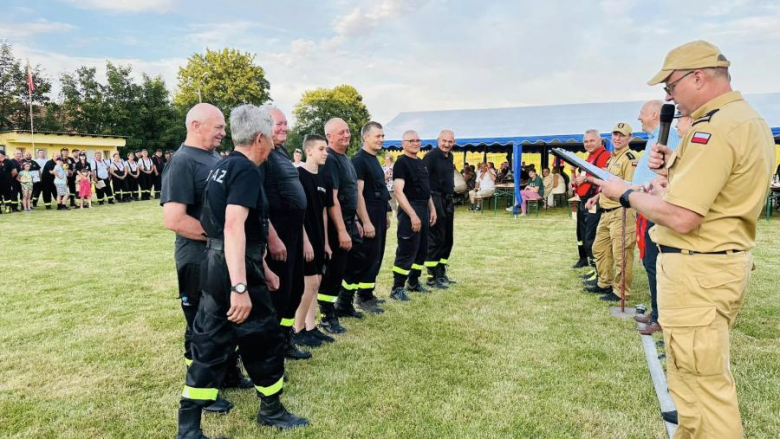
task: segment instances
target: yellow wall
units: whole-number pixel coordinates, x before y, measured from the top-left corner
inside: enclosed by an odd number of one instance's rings
[[[57,134],[34,134],[34,148],[33,145],[33,138],[29,132],[2,132],[0,136],[0,145],[4,145],[7,156],[12,157],[17,148],[27,152],[32,152],[33,157],[37,159],[37,150],[44,149],[47,153],[46,157],[51,158],[54,153],[58,153],[63,147],[71,151],[75,148],[87,152],[88,158],[92,159],[94,152],[102,152],[105,158],[109,158],[118,148],[126,145],[126,139],[114,137],[95,137],[79,135]]]

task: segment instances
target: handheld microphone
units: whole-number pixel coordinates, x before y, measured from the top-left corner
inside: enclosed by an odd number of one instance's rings
[[[665,145],[667,144],[671,126],[671,123],[674,118],[675,112],[675,105],[671,104],[664,104],[660,111],[660,130],[658,139],[657,143]]]

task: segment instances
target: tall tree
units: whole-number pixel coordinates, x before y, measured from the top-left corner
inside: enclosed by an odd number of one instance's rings
[[[113,134],[107,128],[107,120],[108,113],[103,94],[103,86],[97,81],[95,68],[90,68],[81,66],[72,73],[63,73],[61,77],[61,95],[63,100],[61,108],[65,127],[72,131],[95,134]]]
[[[266,80],[264,69],[255,63],[255,55],[226,48],[220,51],[206,50],[205,54],[196,53],[189,58],[187,65],[179,69],[178,78],[178,89],[174,98],[174,103],[180,113],[184,114],[191,107],[199,102],[208,102],[219,108],[227,118],[231,109],[242,104],[252,104],[259,105],[270,101],[269,89],[271,84]]]
[[[12,45],[2,41],[0,45],[0,130],[10,130],[14,129],[25,130],[30,130],[30,100],[32,96],[32,106],[33,116],[36,120],[36,130],[47,130],[55,128],[48,122],[41,125],[37,121],[47,113],[50,102],[49,94],[52,88],[50,79],[46,76],[38,64],[31,68],[33,75],[34,89],[30,97],[27,78],[27,64],[13,57]]]
[[[141,128],[139,135],[142,140],[142,144],[149,149],[174,149],[184,140],[184,119],[178,120],[176,116],[176,112],[170,100],[169,93],[161,76],[153,77],[144,74],[141,86],[141,95],[138,117]]]
[[[134,149],[142,146],[143,129],[138,116],[141,104],[141,86],[135,84],[132,75],[132,68],[128,66],[116,66],[109,61],[106,65],[106,85],[101,84],[102,96],[102,106],[104,110],[104,118],[103,133],[108,134],[128,136],[127,146]]]
[[[355,88],[349,85],[341,85],[331,89],[317,89],[304,92],[300,100],[293,110],[296,120],[293,138],[301,139],[305,134],[314,133],[324,134],[324,124],[331,118],[338,117],[344,120],[349,127],[352,136],[348,153],[350,154],[360,148],[361,141],[360,136],[360,128],[370,120],[370,114],[363,101],[362,97]],[[288,142],[288,147],[296,146]]]

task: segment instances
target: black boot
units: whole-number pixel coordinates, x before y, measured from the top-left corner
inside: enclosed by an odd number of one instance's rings
[[[254,388],[253,382],[247,377],[243,373],[240,366],[239,355],[235,353],[233,364],[229,366],[222,384],[223,389],[235,388],[242,389]]]
[[[208,437],[204,435],[201,429],[201,408],[196,406],[192,407],[184,408],[179,408],[178,427],[178,431],[176,439],[208,439]]]
[[[457,280],[448,277],[446,273],[447,269],[447,265],[446,264],[442,264],[440,263],[437,267],[439,274],[440,279],[446,284],[454,284],[458,283]]]
[[[306,360],[312,358],[312,353],[298,349],[292,342],[292,338],[293,328],[283,328],[283,331],[285,331],[285,358],[293,360]]]
[[[306,330],[306,332],[311,338],[320,340],[325,343],[331,343],[335,342],[335,339],[321,332],[318,327],[316,327],[310,330]]]
[[[572,267],[573,269],[577,269],[587,267],[588,265],[588,263],[587,258],[580,258]]]
[[[215,402],[208,406],[202,409],[205,411],[211,413],[224,415],[229,413],[229,411],[233,408],[233,404],[228,400],[222,397],[219,393]]]
[[[438,266],[434,267],[430,267],[427,269],[428,273],[427,286],[438,289],[448,289],[449,287],[442,278],[441,273]]]
[[[412,292],[426,293],[430,293],[430,290],[424,287],[420,282],[418,277],[409,277],[406,290]]]
[[[293,332],[291,338],[293,345],[297,345],[309,347],[319,347],[322,345],[323,341],[308,332],[304,329],[297,332]]]
[[[323,316],[320,323],[320,327],[327,332],[333,334],[339,334],[343,333],[347,331],[343,326],[341,326],[333,306],[329,304],[329,306],[323,306],[321,310],[323,314]]]
[[[280,393],[270,396],[266,396],[260,395],[260,408],[257,417],[257,422],[261,425],[275,427],[281,429],[289,429],[308,426],[309,424],[307,419],[296,416],[285,409],[280,400]]]
[[[335,306],[336,316],[341,317],[362,318],[363,314],[359,312],[355,309],[353,304],[354,292],[341,289],[338,296]]]
[[[378,306],[377,300],[369,294],[362,296],[359,293],[356,301],[359,308],[366,312],[373,314],[380,314],[384,313],[384,309]]]
[[[396,286],[391,290],[390,297],[390,298],[399,301],[409,301],[411,300],[406,293],[406,291],[403,286]]]

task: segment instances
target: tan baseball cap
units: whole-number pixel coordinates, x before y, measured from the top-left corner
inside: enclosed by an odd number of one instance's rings
[[[666,57],[661,71],[648,81],[648,85],[652,86],[663,82],[676,70],[691,70],[712,67],[729,67],[730,63],[717,46],[705,41],[700,40],[687,43],[676,48],[669,52]]]
[[[622,122],[620,123],[619,123],[613,128],[612,133],[618,132],[621,133],[626,136],[632,136],[633,131],[631,126],[627,123]]]

